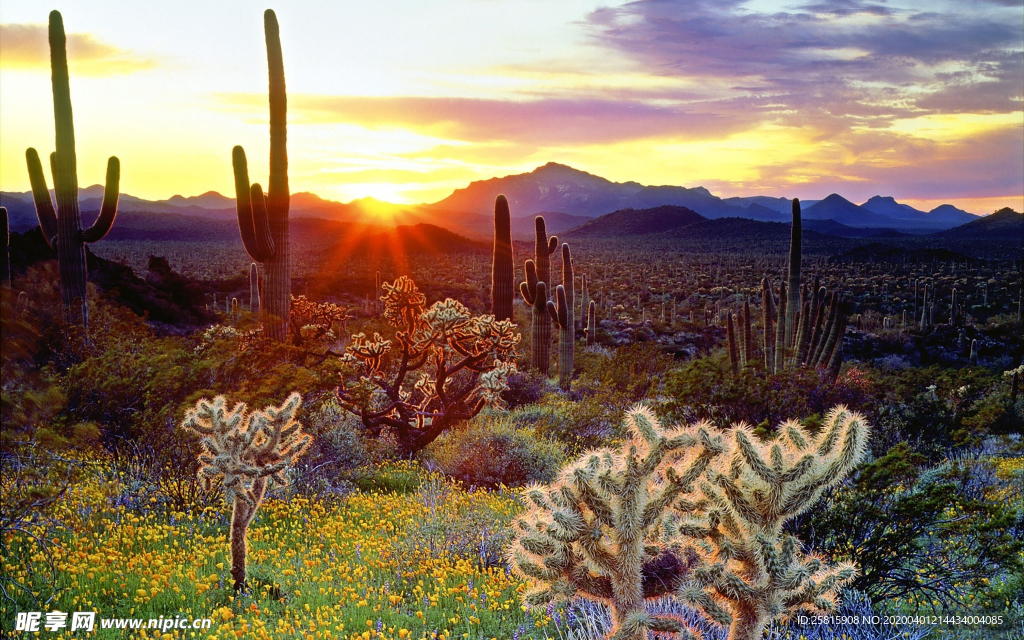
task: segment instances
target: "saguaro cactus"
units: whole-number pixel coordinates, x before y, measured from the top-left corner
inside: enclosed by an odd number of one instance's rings
[[[596,302],[592,300],[588,304],[587,322],[587,326],[585,330],[586,336],[586,343],[588,347],[596,345]]]
[[[511,234],[510,212],[508,202],[504,195],[498,195],[495,201],[494,212],[494,238],[492,258],[491,289],[491,312],[497,320],[513,320],[513,304],[515,293],[513,248]]]
[[[790,247],[788,273],[788,297],[785,309],[785,348],[786,352],[783,358],[783,363],[789,362],[793,357],[794,344],[797,330],[797,316],[801,308],[800,294],[802,245],[801,207],[798,199],[794,198],[792,204],[791,242]]]
[[[730,311],[727,315],[727,332],[728,350],[731,367],[734,374],[738,373],[740,369],[740,359],[738,354],[737,337],[735,333],[733,313]]]
[[[531,322],[531,365],[544,375],[548,375],[550,364],[550,337],[551,329],[550,318],[547,311],[547,283],[538,280],[535,264],[532,260],[528,260],[525,265],[527,281],[520,284],[520,290],[525,302],[532,307]]]
[[[255,314],[260,312],[261,307],[260,298],[260,279],[257,265],[254,261],[250,266],[250,312]]]
[[[531,339],[532,337],[532,366],[546,376],[550,366],[551,321],[547,311],[547,293],[550,288],[550,256],[558,246],[557,237],[547,237],[544,216],[536,216],[535,221],[536,239],[534,260],[527,260],[525,264],[527,280],[519,285],[525,302],[533,307]],[[539,288],[539,284],[545,285]]]
[[[574,361],[575,335],[574,280],[573,267],[570,249],[568,243],[562,243],[563,284],[556,287],[556,301],[547,301],[547,311],[552,320],[559,328],[559,384],[561,389],[569,391]]]
[[[202,399],[187,413],[181,428],[202,437],[199,476],[207,490],[220,480],[224,491],[225,503],[233,509],[230,534],[234,588],[239,591],[246,587],[247,530],[264,499],[266,490],[276,485],[284,486],[288,483],[285,473],[310,446],[312,439],[294,418],[301,403],[301,395],[293,392],[280,407],[269,407],[251,413],[243,402],[228,410],[225,396],[218,396],[212,400]]]
[[[266,336],[282,342],[286,339],[289,319],[289,305],[291,290],[289,208],[290,199],[287,167],[286,128],[287,102],[282,54],[277,19],[273,11],[268,9],[264,15],[264,22],[269,74],[270,134],[270,170],[269,187],[265,198],[259,183],[250,185],[244,148],[236,145],[233,150],[233,164],[236,193],[236,205],[240,234],[246,251],[253,260],[264,264],[265,286],[262,298],[263,320]]]
[[[665,538],[664,533],[671,524],[671,505],[697,480],[723,448],[720,437],[712,438],[710,425],[702,424],[685,431],[678,427],[663,428],[650,411],[638,405],[627,414],[628,441],[616,449],[605,448],[587,453],[565,467],[553,484],[527,487],[528,510],[514,524],[515,539],[509,552],[509,564],[516,573],[533,581],[533,586],[523,594],[524,603],[536,605],[578,596],[610,605],[614,627],[605,637],[617,640],[647,640],[649,631],[676,632],[684,629],[681,619],[652,615],[645,611],[645,602],[671,594],[684,585],[697,552],[682,549],[677,540]]]
[[[3,255],[0,259],[0,286],[11,287],[11,278],[9,252],[10,238],[8,213],[6,207],[0,207],[0,224],[2,224],[5,241]]]
[[[774,368],[774,356],[773,341],[774,337],[773,324],[773,320],[775,313],[775,307],[774,298],[768,278],[764,277],[761,282],[762,292],[762,313],[763,335],[765,365],[767,372],[772,372]]]
[[[113,156],[108,159],[104,194],[99,216],[90,228],[83,230],[78,198],[77,162],[66,48],[66,39],[61,13],[53,10],[49,15],[49,37],[56,140],[55,151],[50,157],[56,200],[56,209],[50,197],[38,153],[33,147],[26,150],[26,158],[35,207],[45,241],[57,252],[62,302],[68,319],[88,326],[88,310],[86,302],[86,286],[87,272],[85,244],[101,240],[109,231],[116,217],[119,192],[120,165],[118,158]]]
[[[811,507],[825,489],[835,485],[848,475],[863,456],[870,428],[861,416],[841,406],[830,411],[821,430],[814,436],[794,420],[783,424],[775,441],[761,442],[747,425],[734,426],[725,437],[730,448],[715,460],[699,484],[699,491],[694,500],[678,502],[681,521],[673,533],[700,541],[690,548],[698,555],[688,584],[678,591],[683,599],[720,623],[730,624],[729,640],[757,640],[769,622],[776,617],[802,610],[818,613],[835,608],[839,588],[853,579],[857,570],[850,564],[831,566],[815,554],[804,554],[800,541],[783,531],[783,524]]]

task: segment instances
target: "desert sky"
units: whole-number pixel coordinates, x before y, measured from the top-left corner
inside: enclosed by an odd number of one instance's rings
[[[433,202],[473,180],[524,172],[553,160],[617,181],[706,187],[719,196],[765,195],[819,199],[835,191],[856,203],[880,193],[926,210],[947,202],[981,215],[1003,206],[1024,209],[1024,4],[1019,0],[876,1],[842,0],[831,2],[722,1],[462,0],[443,2],[379,0],[372,2],[284,2],[277,4],[287,83],[291,189],[342,201],[368,196],[399,203]],[[254,181],[266,175],[268,146],[267,72],[262,3],[177,1],[168,3],[84,0],[49,7],[34,0],[4,0],[0,10],[0,190],[28,191],[24,152],[31,145],[47,156],[55,143],[45,20],[51,7],[61,11],[66,27],[81,186],[102,182],[107,156],[121,157],[121,191],[152,200],[216,190],[232,196],[231,147],[244,145]]]

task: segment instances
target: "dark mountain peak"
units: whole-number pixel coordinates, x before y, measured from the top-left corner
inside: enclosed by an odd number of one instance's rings
[[[1017,221],[1020,216],[1024,215],[1020,212],[1018,212],[1009,207],[1005,207],[1000,209],[985,217],[988,220],[1006,220]]]
[[[852,202],[846,199],[840,195],[836,193],[832,193],[818,203],[839,204],[847,204],[855,206]]]
[[[590,237],[617,238],[665,232],[701,222],[707,219],[689,208],[681,206],[666,205],[644,209],[626,208],[598,217],[565,233],[565,237]]]
[[[898,204],[895,198],[891,196],[885,196],[877,195],[870,198],[864,203],[860,206],[866,206],[873,203],[876,204],[890,204],[894,205]]]

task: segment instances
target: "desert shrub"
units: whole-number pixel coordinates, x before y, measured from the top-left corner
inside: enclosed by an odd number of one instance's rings
[[[564,454],[557,444],[537,434],[532,428],[519,426],[513,416],[490,413],[480,415],[465,426],[444,436],[427,452],[445,473],[469,486],[495,488],[502,485],[512,487],[534,482],[547,482],[554,478],[564,459]]]
[[[605,403],[625,407],[652,395],[658,388],[666,374],[674,365],[673,359],[662,352],[655,343],[628,345],[615,349],[610,357],[596,350],[582,350],[577,360],[577,367],[582,371],[576,386],[586,395],[600,395]]]
[[[608,406],[597,396],[584,397],[576,401],[553,394],[544,399],[543,404],[524,408],[513,413],[514,419],[521,424],[531,424],[539,436],[556,440],[564,444],[568,452],[577,454],[586,449],[602,446],[622,436],[622,421],[623,409],[615,406]]]
[[[874,394],[874,381],[859,368],[849,367],[834,382],[825,370],[817,370],[805,367],[787,370],[775,375],[763,376],[749,369],[734,375],[727,357],[720,353],[709,356],[693,360],[668,373],[665,388],[669,400],[665,408],[672,418],[686,421],[707,420],[720,427],[739,422],[769,427],[778,424],[793,415],[825,414],[830,407],[841,404],[859,411]]]
[[[533,370],[525,370],[510,375],[507,380],[508,388],[501,393],[501,397],[509,409],[514,409],[522,406],[539,402],[544,394],[548,392],[548,385],[545,377]]]
[[[984,599],[994,606],[991,586],[1000,576],[1024,571],[1024,510],[1019,501],[996,499],[996,495],[1005,482],[998,479],[984,459],[970,458],[928,466],[926,457],[905,443],[893,447],[886,454],[861,466],[847,483],[825,494],[821,505],[795,522],[794,532],[820,550],[835,557],[857,561],[861,570],[851,586],[865,593],[876,603],[899,601],[914,609],[946,611],[956,605],[980,605]]]
[[[360,491],[394,494],[408,494],[416,491],[421,485],[424,476],[427,472],[416,461],[387,461],[358,468],[353,475],[353,483]]]
[[[472,560],[480,567],[499,567],[505,563],[505,552],[511,538],[511,531],[509,527],[510,513],[506,510],[497,508],[501,500],[491,499],[498,494],[477,492],[467,494],[455,482],[436,473],[424,473],[420,484],[411,498],[427,508],[425,517],[417,519],[409,531],[405,544],[409,551],[428,549],[432,558],[448,556]]]

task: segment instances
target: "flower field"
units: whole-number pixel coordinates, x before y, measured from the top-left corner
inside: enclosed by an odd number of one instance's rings
[[[519,602],[520,583],[495,561],[497,535],[519,507],[508,492],[466,491],[426,473],[420,489],[412,493],[358,492],[330,503],[302,498],[268,500],[248,536],[254,588],[250,595],[233,596],[225,535],[228,523],[223,506],[217,503],[192,513],[174,512],[155,502],[129,510],[113,506],[127,488],[119,479],[93,478],[70,489],[53,517],[64,526],[47,534],[55,536],[48,542],[59,577],[54,598],[44,610],[95,610],[100,617],[210,617],[215,621],[208,632],[171,632],[163,637],[250,638],[474,638],[543,637],[558,634],[551,618],[525,614]],[[485,520],[491,525],[473,531],[457,523]],[[31,584],[32,578],[23,571],[11,577]],[[69,632],[51,637],[76,637]],[[114,637],[123,632],[107,630]]]

